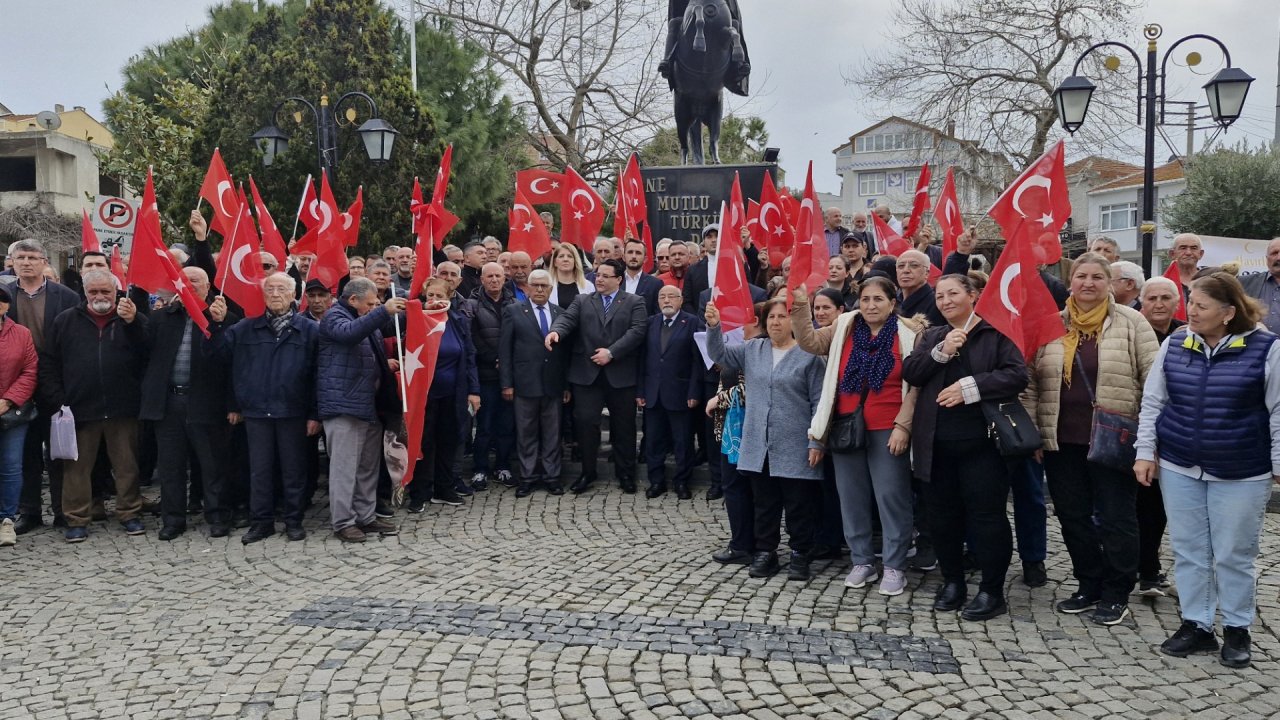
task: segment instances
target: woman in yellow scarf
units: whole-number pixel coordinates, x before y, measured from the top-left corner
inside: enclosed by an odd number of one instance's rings
[[[1131,467],[1124,469],[1089,459],[1095,405],[1136,419],[1141,403],[1142,387],[1159,347],[1153,329],[1139,312],[1114,302],[1110,295],[1111,270],[1108,261],[1099,254],[1087,253],[1074,260],[1070,275],[1071,296],[1062,315],[1066,336],[1039,349],[1031,366],[1031,382],[1023,398],[1044,440],[1043,460],[1048,486],[1079,587],[1072,596],[1056,605],[1059,612],[1074,614],[1092,610],[1091,621],[1108,626],[1122,622],[1129,614],[1127,599],[1138,571],[1138,527],[1135,506],[1137,483]]]

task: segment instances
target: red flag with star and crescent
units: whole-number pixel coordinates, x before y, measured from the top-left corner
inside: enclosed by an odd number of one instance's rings
[[[521,190],[517,188],[512,209],[509,213],[509,229],[508,250],[512,252],[524,251],[531,258],[539,258],[551,251],[551,246],[549,233],[543,221]]]
[[[957,250],[958,244],[958,238],[964,231],[963,220],[958,203],[954,180],[954,168],[948,168],[944,183],[933,211],[935,219],[941,228],[942,238],[942,252],[944,260]]]
[[[826,278],[829,259],[826,252],[823,215],[813,184],[812,175],[812,163],[810,161],[803,198],[799,206],[796,227],[796,241],[791,253],[791,263],[787,283],[789,308],[792,300],[790,292],[801,286],[817,289]]]
[[[714,280],[711,291],[711,301],[721,313],[721,321],[726,332],[752,324],[756,318],[746,275],[744,250],[741,242],[731,240],[735,236],[726,231],[721,236],[715,260],[716,264]],[[735,222],[732,201],[728,206],[721,205],[721,228],[732,228]],[[746,212],[740,208],[736,210],[740,219]],[[734,188],[738,189],[736,175]],[[738,220],[739,227],[743,224]]]
[[[890,255],[896,257],[913,248],[912,243],[896,232],[874,212],[870,213],[876,237],[876,246],[881,254]]]
[[[337,287],[342,278],[349,272],[345,250],[345,235],[342,226],[341,214],[327,179],[327,173],[322,173],[319,198],[314,204],[323,220],[320,224],[309,229],[293,248],[295,255],[300,252],[299,247],[306,247],[316,253],[305,281],[318,278],[332,293],[337,294]]]
[[[562,202],[566,178],[564,173],[532,168],[516,172],[516,187],[534,204],[558,204]]]
[[[83,210],[82,229],[82,253],[89,252],[102,252],[102,247],[99,239],[93,227],[87,210]]]
[[[278,266],[284,268],[287,258],[287,248],[282,236],[265,204],[260,195],[251,174],[249,180],[250,190],[261,232],[263,249],[275,258]]]
[[[247,203],[241,203],[240,215],[230,237],[223,244],[219,254],[214,283],[219,290],[242,308],[246,317],[257,317],[265,313],[265,303],[261,287],[264,278],[259,255],[260,243],[250,215]]]
[[[1007,242],[975,310],[978,315],[1013,341],[1029,359],[1039,348],[1066,333],[1057,306],[1038,271],[1038,266],[1047,262],[1056,262],[1061,253],[1058,231],[1070,215],[1071,209],[1063,164],[1064,144],[1060,141],[1014,180],[987,213],[1001,226]]]
[[[220,154],[220,150],[215,148],[198,195],[209,203],[213,212],[209,226],[225,239],[231,237],[238,214],[238,199],[229,173]]]
[[[567,167],[565,173],[566,179],[564,200],[561,206],[561,240],[584,250],[589,250],[593,245],[604,222],[605,210],[603,200],[572,167]]]
[[[344,243],[346,247],[351,247],[357,244],[363,209],[363,185],[358,187],[357,195],[347,211],[341,214],[342,220],[342,228],[344,235]]]
[[[902,235],[907,238],[913,238],[919,228],[924,212],[929,209],[929,188],[931,181],[931,173],[929,165],[925,163],[920,171],[913,199],[912,210]]]
[[[405,399],[409,411],[405,414],[406,444],[408,456],[405,474],[400,480],[401,486],[405,486],[411,481],[416,463],[423,456],[421,447],[428,395],[435,371],[440,344],[445,329],[448,315],[447,310],[425,311],[418,300],[409,300],[405,310],[406,316],[404,346],[405,350],[402,368]]]
[[[163,243],[160,222],[151,169],[149,167],[141,205],[138,212],[132,244],[131,260],[127,272],[127,285],[134,285],[153,293],[161,289],[175,291],[190,317],[205,336],[209,338],[208,322],[203,313],[205,306],[203,299],[196,297],[186,278]]]
[[[632,230],[631,237],[639,237],[635,231],[636,226],[647,220],[647,204],[644,192],[644,186],[637,155],[632,153],[624,171],[618,178],[616,196],[620,212],[615,213],[614,228],[614,236],[624,240],[627,236],[626,230]],[[653,255],[650,248],[649,255]]]
[[[785,210],[770,174],[767,170],[764,175],[760,197],[759,230],[760,235],[768,240],[761,244],[768,249],[770,262],[773,268],[779,268],[783,260],[790,252],[795,240],[795,231],[786,216]]]

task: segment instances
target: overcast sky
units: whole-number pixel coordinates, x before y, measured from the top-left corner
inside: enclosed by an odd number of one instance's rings
[[[866,50],[882,46],[892,0],[740,0],[753,63],[752,87],[763,94],[750,100],[728,95],[733,110],[763,116],[770,132],[770,144],[781,148],[784,168],[801,179],[808,159],[815,162],[815,183],[820,191],[839,192],[832,151],[854,133],[882,119],[842,79],[841,71],[854,65]],[[66,106],[82,105],[101,118],[100,102],[121,84],[120,68],[132,54],[203,24],[208,0],[44,0],[35,4],[5,0],[0,42],[9,60],[0,64],[0,101],[17,113],[34,113],[60,103]],[[1232,53],[1234,64],[1256,77],[1242,118],[1223,139],[1227,142],[1272,140],[1275,122],[1278,44],[1280,40],[1280,3],[1269,0],[1151,0],[1140,21],[1161,23],[1166,43],[1190,33],[1207,33],[1222,39]],[[1175,68],[1169,81],[1186,91],[1170,93],[1170,99],[1205,101],[1200,87],[1205,79]],[[1141,23],[1106,37],[1140,47]],[[1218,58],[1209,46],[1199,46],[1207,66],[1218,67]],[[1168,155],[1158,146],[1158,159]]]

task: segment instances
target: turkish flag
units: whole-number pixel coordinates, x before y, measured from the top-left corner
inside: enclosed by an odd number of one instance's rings
[[[400,480],[401,486],[407,486],[411,480],[417,461],[422,458],[422,439],[428,395],[437,362],[439,347],[447,322],[447,310],[424,311],[420,302],[411,299],[406,306],[405,336],[404,341],[405,352],[402,367],[402,386],[408,411],[405,416],[408,458],[405,474]]]
[[[443,154],[440,165],[438,168],[435,182],[433,186],[432,200],[433,204],[442,204],[446,196],[448,184],[451,176],[452,154],[452,144],[450,143]]]
[[[1029,360],[1041,346],[1065,335],[1065,329],[1055,302],[1039,273],[1028,238],[1024,235],[1020,241],[1007,243],[975,308],[975,313],[1013,341]]]
[[[912,211],[903,232],[903,236],[907,238],[913,238],[919,227],[924,212],[929,209],[930,205],[928,192],[931,179],[931,173],[929,165],[925,163],[920,172],[913,199]]]
[[[228,296],[245,311],[245,317],[258,317],[266,311],[261,285],[264,278],[259,254],[260,250],[259,240],[246,204],[242,204],[239,216],[230,237],[221,247],[214,283],[223,295]]]
[[[796,226],[796,241],[791,253],[791,264],[787,280],[788,292],[802,286],[816,289],[826,278],[829,259],[827,255],[822,210],[814,189],[812,179],[812,162],[809,163],[803,199],[800,203]],[[790,305],[792,296],[788,293],[788,308]]]
[[[1187,312],[1185,298],[1182,288],[1180,273],[1175,262],[1171,262],[1162,276],[1173,282],[1175,286],[1178,298],[1178,306],[1174,316],[1177,320],[1187,321]]]
[[[762,244],[768,249],[771,266],[775,268],[780,267],[784,257],[790,253],[795,240],[795,232],[791,223],[787,218],[781,200],[768,171],[766,170],[761,188],[759,223],[761,236],[768,239]]]
[[[320,193],[318,204],[322,216],[326,219],[324,223],[308,231],[307,236],[315,235],[315,259],[312,263],[306,280],[319,279],[336,296],[339,283],[349,272],[345,250],[345,237],[337,204],[327,180],[327,173],[322,173]],[[300,245],[306,237],[298,241]]]
[[[728,233],[722,233],[715,258],[716,267],[711,289],[711,301],[721,313],[721,321],[726,332],[755,322],[755,314],[746,276],[744,251],[740,241],[735,242]],[[733,210],[722,204],[721,213],[721,228],[731,227]],[[734,188],[738,189],[736,176]]]
[[[745,206],[738,173],[736,170],[731,188],[731,194],[729,203],[721,219],[721,231],[719,237],[721,245],[727,239],[741,249],[743,245],[742,232],[746,225],[747,219]]]
[[[208,323],[203,313],[205,306],[203,299],[196,297],[183,274],[163,243],[160,222],[151,169],[149,167],[142,202],[137,216],[133,238],[131,259],[127,274],[127,285],[134,285],[151,292],[163,289],[175,291],[189,315],[205,336],[209,338]]]
[[[252,176],[250,175],[249,182],[251,195],[253,200],[261,233],[264,250],[270,254],[276,259],[279,268],[284,268],[287,258],[287,248],[282,236],[260,195]]]
[[[562,202],[566,180],[565,174],[557,172],[538,169],[527,169],[518,172],[516,178],[516,188],[535,204],[558,204]]]
[[[562,240],[584,250],[591,248],[603,224],[605,213],[603,202],[599,196],[572,167],[567,167],[565,175],[566,179],[564,200],[561,206]]]
[[[942,189],[933,211],[935,219],[939,224],[942,232],[942,252],[944,260],[957,250],[957,239],[964,231],[962,216],[959,207],[954,182],[954,173],[953,168],[948,168]]]
[[[745,225],[748,230],[748,234],[753,246],[762,251],[767,251],[767,241],[760,229],[760,215],[761,205],[755,200],[748,200],[746,208],[746,221]]]
[[[225,239],[231,236],[238,214],[238,201],[230,175],[221,157],[219,148],[215,148],[199,193],[200,197],[209,203],[213,211],[210,226]]]
[[[1064,168],[1064,143],[1060,140],[1048,151],[1033,163],[1002,193],[988,213],[1001,227],[1007,243],[1012,244],[1024,239],[1029,243],[1030,254],[1025,257],[1038,265],[1055,263],[1062,257],[1062,251],[1058,232],[1072,212]]]
[[[82,221],[82,253],[93,252],[102,252],[102,247],[99,239],[93,227],[87,210],[84,209]]]
[[[343,231],[345,236],[344,243],[346,247],[351,247],[357,244],[363,209],[362,185],[358,187],[357,196],[347,211],[341,214]]]
[[[630,157],[626,167],[618,182],[619,196],[625,199],[626,212],[625,217],[631,227],[647,220],[647,202],[645,198],[643,177],[641,173],[637,155],[633,152]],[[615,236],[624,239],[625,235],[617,233],[617,221],[615,218]]]
[[[551,250],[549,233],[542,219],[533,209],[532,205],[517,187],[513,209],[509,213],[509,231],[508,248],[511,252],[524,251],[533,259],[541,257]]]
[[[646,271],[653,272],[656,268],[656,257],[653,250],[653,240],[651,230],[647,221],[642,224],[641,238],[645,246],[646,256]]]
[[[628,204],[622,184],[622,178],[619,176],[615,193],[615,198],[613,212],[613,236],[624,241],[630,237],[635,237],[635,221],[630,217]]]
[[[122,252],[121,246],[117,245],[113,249],[110,261],[110,271],[115,277],[121,289],[127,287],[127,278],[125,269],[123,265]]]
[[[912,244],[901,235],[897,233],[875,213],[870,213],[876,236],[876,245],[881,254],[897,257],[913,248]]]
[[[304,184],[303,193],[296,216],[293,237],[296,237],[298,220],[300,220],[307,229],[320,222],[318,199],[312,177],[309,173]],[[312,213],[313,208],[317,211]]]
[[[443,206],[451,170],[452,145],[448,145],[437,173],[431,202],[426,204],[422,202],[421,189],[416,178],[410,209],[414,216],[414,225],[418,240],[415,247],[416,262],[408,297],[417,297],[433,272],[432,252],[443,248],[443,239],[460,219]]]

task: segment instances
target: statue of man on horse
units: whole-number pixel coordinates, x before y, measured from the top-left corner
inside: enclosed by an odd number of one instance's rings
[[[657,68],[675,93],[675,115],[683,164],[704,164],[702,127],[708,128],[709,146],[707,156],[712,163],[719,163],[718,141],[723,109],[723,89],[746,97],[751,67],[742,28],[741,14],[737,0],[668,0],[668,28],[663,58]]]

